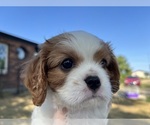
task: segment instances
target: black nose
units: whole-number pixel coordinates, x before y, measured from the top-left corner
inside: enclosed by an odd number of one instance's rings
[[[96,91],[101,85],[101,83],[99,77],[95,76],[88,76],[85,80],[85,81],[87,85],[92,91]]]

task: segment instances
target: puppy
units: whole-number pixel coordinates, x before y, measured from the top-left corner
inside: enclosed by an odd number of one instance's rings
[[[75,31],[71,32],[64,33],[47,40],[42,46],[40,52],[32,60],[28,62],[24,70],[24,83],[31,93],[33,98],[33,102],[36,106],[32,114],[32,125],[50,125],[50,120],[53,116],[56,109],[60,109],[66,107],[68,111],[66,115],[66,119],[106,119],[108,115],[111,103],[112,95],[118,91],[119,87],[119,79],[120,75],[117,63],[114,55],[109,43],[106,43],[92,34],[82,31]]]

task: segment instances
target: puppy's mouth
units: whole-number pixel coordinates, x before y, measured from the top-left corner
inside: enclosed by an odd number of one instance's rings
[[[100,96],[95,94],[93,94],[89,97],[86,98],[86,100],[85,98],[83,102],[93,101],[91,100],[95,101],[93,100],[99,100],[104,99]]]

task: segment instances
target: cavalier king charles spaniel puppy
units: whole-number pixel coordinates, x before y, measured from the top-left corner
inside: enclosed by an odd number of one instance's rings
[[[50,121],[49,123],[48,120],[52,119],[56,110],[64,107],[67,108],[66,123],[68,119],[106,119],[108,115],[110,107],[113,94],[117,92],[119,88],[119,79],[120,75],[118,65],[115,57],[109,43],[105,43],[104,41],[93,35],[84,31],[74,31],[72,32],[66,32],[47,40],[41,47],[40,51],[35,57],[28,62],[24,70],[23,75],[24,79],[24,83],[31,93],[32,95],[33,102],[36,106],[32,114],[32,125],[50,125]]]

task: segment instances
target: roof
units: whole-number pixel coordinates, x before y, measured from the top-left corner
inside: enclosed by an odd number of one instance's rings
[[[38,44],[29,40],[24,39],[20,37],[15,36],[7,33],[3,32],[0,31],[0,36],[3,36],[8,38],[8,37],[12,39],[18,40],[24,42],[34,45],[38,45]]]
[[[139,72],[148,73],[148,71],[140,70],[135,70],[137,71],[133,71],[132,73]]]

